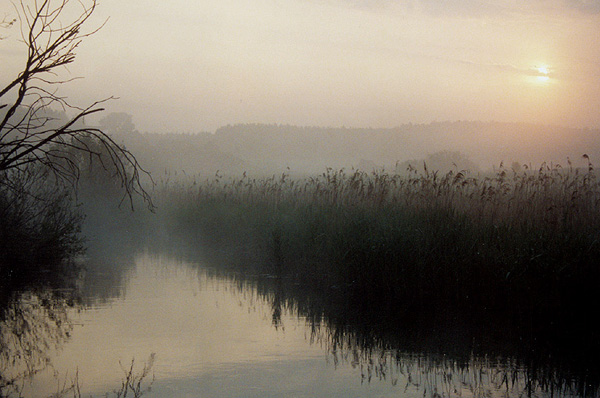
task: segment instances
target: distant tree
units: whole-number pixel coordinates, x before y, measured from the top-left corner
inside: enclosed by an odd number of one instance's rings
[[[133,118],[130,114],[123,112],[113,112],[102,118],[99,122],[101,128],[107,133],[117,136],[124,136],[131,133],[137,133],[135,125],[133,122]]]
[[[15,5],[21,27],[21,33],[27,52],[23,69],[0,89],[0,182],[6,182],[6,176],[31,169],[31,165],[49,170],[54,182],[75,186],[80,178],[82,155],[98,163],[120,182],[124,195],[133,206],[132,196],[139,193],[151,207],[150,197],[140,182],[140,173],[145,173],[132,153],[118,144],[107,134],[99,128],[85,126],[84,117],[103,111],[102,104],[111,98],[98,101],[86,107],[74,106],[57,93],[57,88],[69,81],[58,78],[62,68],[74,62],[76,50],[83,40],[98,31],[101,27],[85,32],[82,27],[87,23],[97,6],[96,0],[83,1],[59,0],[37,0],[28,4],[23,0]],[[75,114],[67,119],[58,118],[52,111],[55,107]]]

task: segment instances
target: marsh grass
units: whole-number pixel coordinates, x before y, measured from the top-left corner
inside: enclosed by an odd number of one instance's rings
[[[180,234],[207,252],[220,256],[220,261],[247,270],[278,275],[316,289],[346,289],[357,306],[395,308],[399,306],[426,312],[443,304],[478,312],[502,311],[516,318],[568,316],[571,321],[583,321],[588,311],[600,308],[595,292],[599,276],[598,268],[600,228],[600,187],[593,167],[587,157],[587,170],[544,164],[535,170],[524,165],[519,172],[500,167],[491,175],[472,175],[466,170],[455,170],[443,175],[427,170],[419,172],[409,167],[408,174],[335,170],[327,169],[322,175],[291,179],[287,174],[258,179],[244,175],[236,179],[226,179],[217,174],[213,179],[199,182],[189,178],[184,182],[163,181],[157,200],[167,218],[168,230]]]

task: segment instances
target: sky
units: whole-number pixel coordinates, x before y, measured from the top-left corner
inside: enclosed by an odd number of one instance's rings
[[[141,132],[187,132],[215,131],[220,126],[241,123],[276,123],[308,126],[393,127],[407,123],[465,120],[524,122],[600,128],[600,0],[463,1],[421,0],[404,1],[378,0],[143,0],[100,0],[89,26],[90,31],[105,22],[103,28],[80,44],[75,62],[62,72],[67,77],[83,77],[60,87],[60,93],[81,106],[112,96],[119,98],[106,103],[106,112],[128,112]],[[2,84],[23,65],[25,53],[16,27],[0,31],[0,79]],[[1,0],[0,17],[15,15],[9,0]]]

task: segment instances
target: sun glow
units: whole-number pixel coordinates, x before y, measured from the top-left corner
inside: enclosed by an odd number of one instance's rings
[[[550,78],[549,75],[549,68],[546,66],[545,66],[534,67],[537,71],[536,77],[538,82],[543,83],[548,82]]]

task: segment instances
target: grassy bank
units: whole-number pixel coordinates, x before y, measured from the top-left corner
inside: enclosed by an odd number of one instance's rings
[[[278,275],[315,289],[345,289],[356,306],[425,311],[449,305],[475,312],[507,312],[516,318],[534,315],[542,317],[567,316],[577,321],[589,311],[599,307],[595,291],[600,276],[596,264],[600,256],[600,188],[591,163],[585,171],[548,165],[517,172],[501,168],[492,176],[473,176],[463,170],[442,175],[428,172],[404,175],[327,170],[323,175],[293,180],[286,175],[262,179],[241,178],[227,181],[217,176],[208,182],[164,183],[157,200],[167,218],[169,233],[179,233],[191,242],[218,256],[220,261],[247,270]]]

